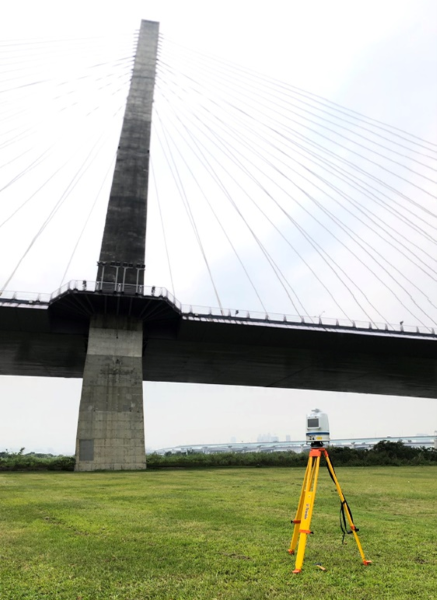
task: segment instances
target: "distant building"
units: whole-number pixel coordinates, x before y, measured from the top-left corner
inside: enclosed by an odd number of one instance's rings
[[[261,443],[278,442],[279,440],[278,436],[269,432],[264,434],[259,434],[257,438],[257,442]]]

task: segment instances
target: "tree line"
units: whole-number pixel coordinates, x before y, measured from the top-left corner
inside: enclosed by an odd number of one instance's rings
[[[206,454],[196,452],[180,453],[168,453],[164,455],[153,453],[147,456],[147,468],[152,469],[180,468],[249,467],[305,467],[308,459],[308,451],[300,453],[288,451],[286,452],[259,452],[237,453],[233,452]],[[418,448],[407,446],[400,441],[381,441],[369,449],[360,449],[348,447],[328,447],[329,454],[334,466],[349,466],[353,467],[368,466],[404,466],[437,465],[437,450],[433,448]],[[74,471],[75,458],[70,456],[55,456],[48,454],[29,453],[25,454],[23,448],[18,452],[0,452],[0,471],[39,471],[43,470],[58,471]]]

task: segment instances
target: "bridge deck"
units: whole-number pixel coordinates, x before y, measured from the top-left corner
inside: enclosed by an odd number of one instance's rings
[[[153,381],[201,383],[357,392],[424,397],[437,397],[437,337],[431,329],[428,333],[415,330],[408,332],[350,324],[292,322],[234,311],[216,314],[183,309],[173,298],[161,290],[149,289],[136,293],[99,291],[82,284],[68,287],[51,297],[32,298],[4,296],[0,299],[0,374],[81,378],[85,360],[90,316],[95,312],[116,311],[142,317],[144,324],[143,380]]]

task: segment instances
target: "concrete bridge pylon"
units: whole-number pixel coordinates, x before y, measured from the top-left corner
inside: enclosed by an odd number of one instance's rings
[[[143,321],[122,311],[95,314],[91,317],[80,405],[76,445],[76,471],[145,469],[146,465],[143,406]],[[144,268],[151,125],[159,26],[156,22],[142,21],[117,156],[98,265],[97,284],[102,292],[134,286],[141,294],[144,281]]]

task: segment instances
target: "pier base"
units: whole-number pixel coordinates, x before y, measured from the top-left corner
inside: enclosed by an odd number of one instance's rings
[[[91,319],[80,406],[76,446],[76,471],[115,470],[137,470],[146,468],[144,432],[142,355],[143,343],[143,326],[140,320],[124,316],[98,315]]]

